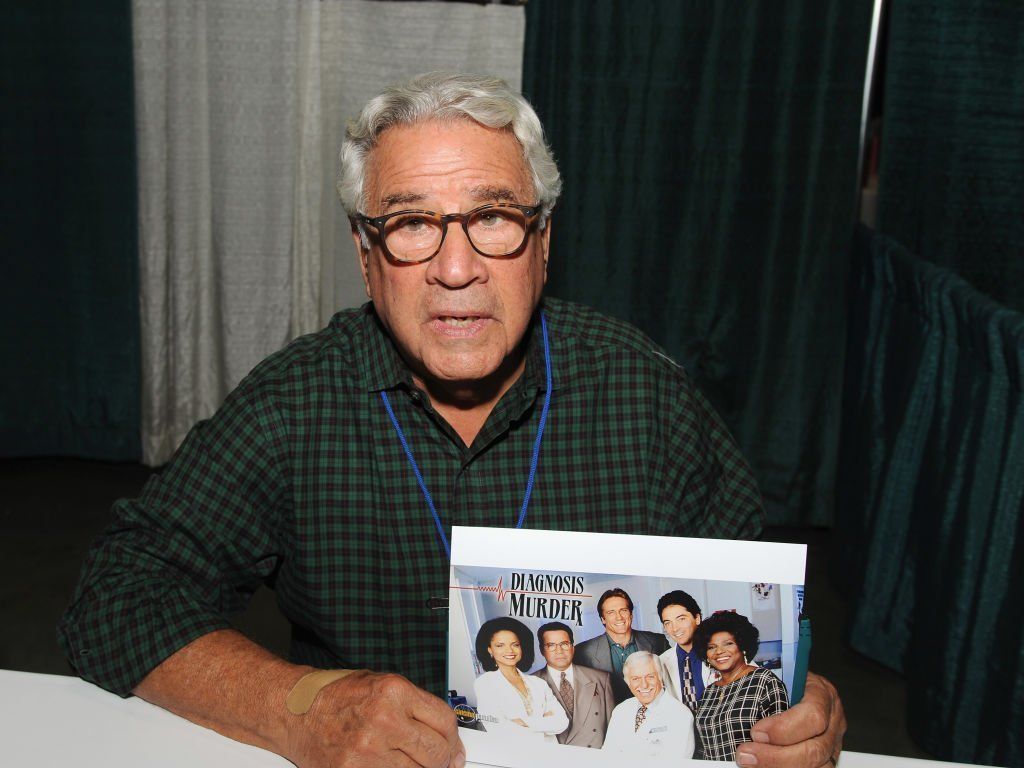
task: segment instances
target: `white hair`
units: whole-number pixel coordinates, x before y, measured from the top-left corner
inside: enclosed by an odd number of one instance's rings
[[[474,75],[433,72],[420,75],[407,82],[390,86],[367,103],[356,120],[349,122],[340,153],[340,175],[337,186],[342,205],[350,217],[366,208],[365,172],[366,160],[382,132],[395,125],[410,125],[429,120],[469,119],[487,127],[511,131],[522,147],[523,159],[531,174],[536,201],[540,202],[539,227],[543,227],[561,191],[562,184],[557,165],[545,141],[541,122],[529,102],[499,78]]]
[[[653,654],[647,651],[636,651],[627,657],[623,665],[623,675],[624,679],[628,679],[629,671],[634,664],[645,661],[650,662],[661,681],[662,677],[662,671],[659,658]]]

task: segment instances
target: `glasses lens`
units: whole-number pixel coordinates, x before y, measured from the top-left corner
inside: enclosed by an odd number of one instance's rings
[[[486,255],[497,256],[509,255],[519,250],[525,240],[527,232],[527,218],[523,212],[515,208],[497,206],[474,211],[467,222],[467,230],[471,241],[478,250]]]
[[[384,225],[383,237],[387,248],[394,258],[405,261],[417,261],[429,258],[439,246],[442,235],[442,225],[438,217],[422,213],[402,213],[388,219]]]

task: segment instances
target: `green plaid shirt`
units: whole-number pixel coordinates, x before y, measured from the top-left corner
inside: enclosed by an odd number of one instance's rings
[[[199,636],[227,626],[262,582],[272,586],[293,628],[291,659],[321,667],[348,667],[398,671],[432,692],[444,693],[447,611],[428,609],[427,598],[447,595],[448,565],[428,509],[378,393],[386,389],[449,535],[451,525],[513,526],[522,501],[545,388],[543,352],[538,321],[530,330],[525,371],[492,411],[473,445],[468,449],[412,383],[411,375],[369,305],[338,313],[325,330],[298,339],[254,368],[212,418],[195,426],[166,470],[148,482],[137,500],[120,500],[114,507],[115,521],[91,548],[73,602],[59,625],[60,643],[81,676],[123,696],[167,656]],[[553,370],[553,397],[526,524],[529,528],[748,539],[757,535],[764,520],[759,495],[748,467],[716,414],[678,366],[636,329],[581,306],[545,298]]]

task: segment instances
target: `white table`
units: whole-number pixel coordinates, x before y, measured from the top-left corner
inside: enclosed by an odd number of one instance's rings
[[[136,698],[122,699],[76,678],[0,670],[0,764],[8,768],[139,768],[261,768],[287,768],[293,764],[265,750],[237,743]],[[857,753],[843,752],[838,768],[939,768],[956,764]],[[708,763],[693,763],[707,768]],[[568,764],[562,759],[558,768]]]

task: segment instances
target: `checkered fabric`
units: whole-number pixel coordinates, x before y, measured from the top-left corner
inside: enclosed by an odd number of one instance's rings
[[[788,709],[788,697],[784,685],[775,674],[768,670],[759,668],[726,686],[711,685],[705,690],[696,715],[695,722],[699,745],[695,759],[734,761],[736,745],[750,740],[750,729],[756,721]]]
[[[124,696],[165,657],[201,635],[226,626],[262,582],[276,589],[279,604],[293,625],[291,659],[321,667],[351,667],[398,671],[434,693],[444,693],[447,612],[427,609],[427,598],[448,595],[448,565],[426,504],[378,394],[386,389],[445,525],[514,526],[524,492],[545,383],[539,321],[529,331],[526,371],[495,407],[473,445],[467,448],[419,390],[370,306],[339,312],[324,331],[298,339],[253,369],[212,418],[195,426],[165,471],[148,482],[137,500],[122,500],[114,506],[115,521],[90,550],[74,600],[58,627],[62,646],[81,676]],[[759,534],[764,513],[748,467],[716,414],[677,365],[636,329],[575,304],[545,299],[553,369],[553,397],[526,526],[531,528],[682,536],[749,538]]]

